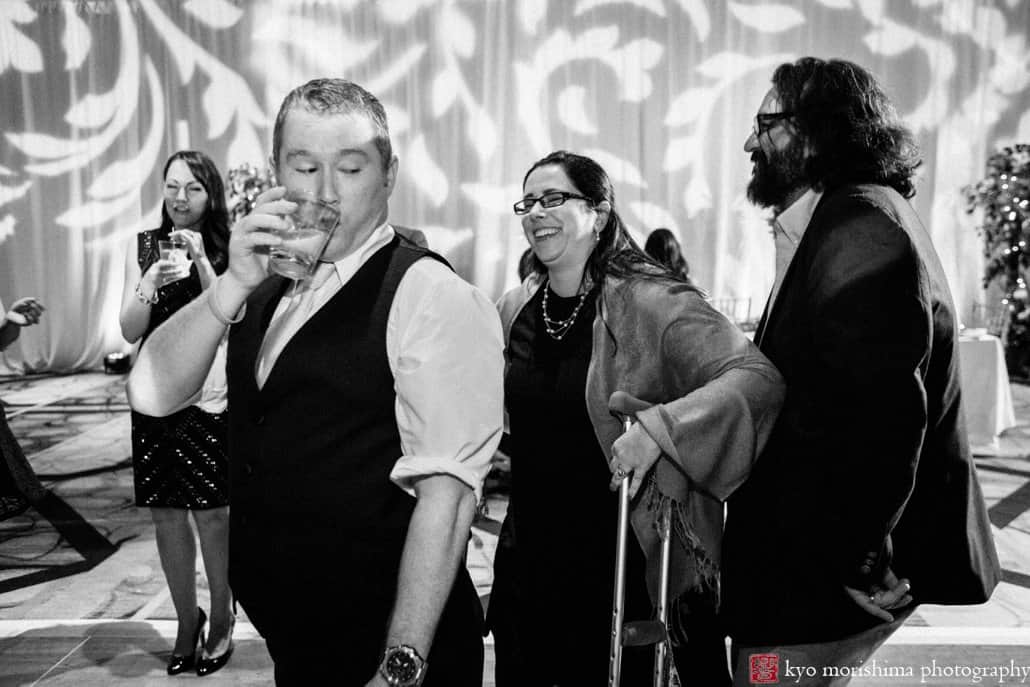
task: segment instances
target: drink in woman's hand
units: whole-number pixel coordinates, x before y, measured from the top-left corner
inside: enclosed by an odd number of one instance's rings
[[[159,241],[158,244],[160,259],[174,263],[179,269],[179,274],[177,278],[183,278],[189,275],[190,264],[186,250],[178,247],[174,241]]]

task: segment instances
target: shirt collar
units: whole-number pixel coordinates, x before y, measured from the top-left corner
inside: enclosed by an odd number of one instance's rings
[[[775,220],[776,224],[795,246],[799,243],[824,192],[810,188],[786,209],[777,216]]]
[[[346,256],[332,263],[342,282],[346,282],[374,253],[394,239],[395,231],[388,222],[384,222],[375,229],[367,238],[363,244]]]

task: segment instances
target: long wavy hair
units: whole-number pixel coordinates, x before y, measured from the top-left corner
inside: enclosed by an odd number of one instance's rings
[[[860,66],[845,60],[804,57],[793,63],[781,64],[774,73],[772,82],[779,99],[781,110],[794,113],[792,119],[803,143],[807,144],[809,154],[804,166],[805,180],[813,187],[826,190],[848,184],[870,183],[890,186],[908,199],[916,193],[912,177],[922,161],[910,130],[899,121],[895,109],[872,74]]]
[[[200,224],[200,232],[202,236],[206,253],[211,264],[217,274],[224,272],[228,263],[228,246],[230,234],[229,218],[223,181],[215,163],[202,152],[190,150],[182,150],[171,155],[164,166],[162,177],[162,181],[167,177],[168,169],[174,161],[181,160],[185,162],[193,175],[204,188],[208,196],[207,206]],[[162,238],[166,238],[174,227],[164,202],[161,203],[161,222],[159,234]]]
[[[681,276],[684,280],[689,282],[689,266],[682,254],[681,245],[673,233],[667,228],[661,227],[653,230],[646,239],[644,249],[646,253],[660,263],[666,266],[675,274]]]
[[[584,281],[592,285],[601,284],[606,276],[629,279],[635,278],[672,281],[685,284],[683,279],[649,256],[638,246],[629,233],[618,212],[613,187],[607,174],[601,166],[591,158],[564,150],[558,150],[535,162],[526,173],[523,182],[523,187],[532,172],[540,167],[555,165],[561,167],[577,192],[588,198],[593,208],[606,200],[611,207],[607,221],[599,233],[596,245],[588,258],[584,273]],[[542,277],[547,277],[547,268],[534,253],[532,260],[532,271]]]

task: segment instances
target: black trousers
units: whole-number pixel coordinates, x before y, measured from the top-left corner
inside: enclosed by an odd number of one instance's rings
[[[385,643],[386,617],[358,619],[353,600],[340,599],[339,594],[329,590],[324,594],[324,603],[299,606],[290,603],[289,590],[284,590],[281,599],[241,598],[240,603],[265,641],[275,666],[276,687],[331,685],[363,687],[376,673]],[[427,661],[428,667],[423,687],[482,687],[484,655],[482,636],[482,608],[467,572],[460,567],[459,575],[443,613]]]
[[[692,611],[687,617],[686,622],[688,637],[686,642],[673,647],[673,658],[683,687],[702,686],[709,687],[729,687],[732,683],[727,654],[726,637],[721,628],[720,620],[715,613],[707,609]]]
[[[491,627],[495,642],[495,674],[497,687],[590,687],[604,683],[606,664],[596,664],[600,657],[594,644],[582,644],[579,631],[565,632],[542,623],[533,629],[514,619],[504,605],[511,600],[503,596],[492,598],[501,608],[491,606]],[[726,648],[726,638],[715,610],[695,599],[695,603],[683,620],[688,641],[672,646],[673,660],[683,686],[728,687],[732,684]],[[634,687],[652,685],[654,647],[628,647],[623,650],[622,684]],[[543,656],[553,656],[555,646],[561,647],[561,665],[549,665]],[[636,599],[634,618],[647,618],[647,613],[641,610],[641,603],[647,604],[646,599]],[[589,664],[583,664],[583,657],[592,657]],[[545,641],[552,646],[541,647]]]
[[[265,640],[274,662],[275,684],[279,687],[307,687],[315,685],[333,685],[363,687],[374,675],[379,658],[376,653],[371,671],[367,660],[351,660],[350,652],[330,637],[321,637],[315,644],[302,646],[295,642],[276,640]],[[484,658],[482,638],[470,638],[474,641],[454,642],[438,635],[429,657],[426,677],[422,687],[482,687]]]
[[[726,653],[725,638],[712,625],[713,631],[696,631],[689,642],[673,648],[673,659],[683,687],[729,687],[732,683]],[[553,687],[553,681],[535,674],[532,650],[524,652],[513,637],[499,636],[495,628],[495,671],[497,687]],[[654,647],[631,647],[624,650],[622,673],[622,685],[652,685]],[[581,679],[572,678],[568,681],[560,683],[559,687],[590,687],[597,682],[585,676]],[[576,662],[575,652],[569,652],[569,663]]]

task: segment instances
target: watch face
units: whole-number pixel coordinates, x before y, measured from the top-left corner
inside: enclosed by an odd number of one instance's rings
[[[425,662],[415,649],[407,645],[401,645],[387,650],[380,668],[380,672],[390,685],[400,687],[413,687],[419,684],[425,666]]]
[[[387,673],[393,678],[401,682],[407,682],[413,680],[417,677],[419,667],[415,658],[402,650],[398,650],[391,653],[386,657],[385,666]]]

